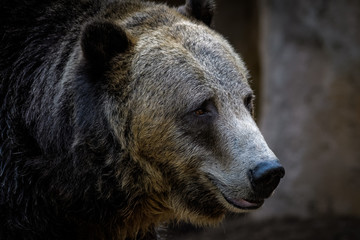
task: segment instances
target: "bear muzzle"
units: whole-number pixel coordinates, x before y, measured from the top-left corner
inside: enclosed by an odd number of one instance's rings
[[[226,194],[222,193],[225,200],[231,205],[237,209],[248,210],[254,210],[262,206],[266,198],[270,197],[279,183],[281,178],[283,178],[285,174],[285,170],[280,164],[278,160],[274,160],[270,161],[266,161],[259,163],[253,168],[248,171],[248,177],[251,187],[251,193],[245,197],[235,196],[232,194]]]
[[[253,168],[248,171],[248,178],[251,185],[251,193],[246,197],[237,197],[229,195],[222,194],[224,198],[229,204],[238,209],[247,210],[253,210],[258,208],[262,206],[266,198],[270,197],[279,183],[281,178],[283,178],[285,174],[285,170],[280,164],[278,160],[274,160],[270,161],[265,161],[258,164]]]

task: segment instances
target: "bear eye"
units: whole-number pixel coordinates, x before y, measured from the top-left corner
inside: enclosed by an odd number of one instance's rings
[[[252,114],[253,112],[253,94],[248,94],[244,99],[244,104],[248,111]]]
[[[212,101],[211,100],[207,100],[203,102],[197,109],[193,111],[193,113],[196,117],[200,117],[211,116],[216,112],[216,108]]]
[[[216,119],[217,119],[218,115],[218,111],[214,102],[211,98],[210,100],[206,100],[200,104],[196,106],[195,104],[192,106],[192,110],[188,111],[185,115],[182,115],[182,121],[186,121],[185,122],[184,126],[186,126],[186,132],[192,132],[197,135],[200,134],[204,133],[209,130],[209,128]]]
[[[194,111],[195,115],[200,116],[204,115],[205,113],[206,115],[206,111],[203,109],[198,109]]]

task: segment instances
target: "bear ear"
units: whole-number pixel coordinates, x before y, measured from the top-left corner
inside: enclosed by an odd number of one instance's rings
[[[81,47],[86,63],[90,65],[89,67],[99,70],[104,70],[104,69],[112,58],[121,53],[123,53],[130,48],[131,42],[125,31],[119,26],[109,21],[95,21],[90,23],[85,26],[82,32],[81,41]]]
[[[215,9],[215,1],[213,0],[186,0],[186,1],[185,5],[181,6],[178,8],[178,12],[188,17],[194,17],[194,18],[203,22],[207,25],[210,26],[211,24]]]

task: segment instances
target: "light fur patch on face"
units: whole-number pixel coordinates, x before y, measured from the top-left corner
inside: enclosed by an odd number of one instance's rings
[[[244,203],[243,205],[250,204],[243,200],[252,198],[252,188],[248,174],[249,170],[255,168],[256,165],[265,160],[274,160],[276,157],[267,145],[256,124],[249,114],[243,114],[240,118],[232,114],[226,123],[222,123],[219,127],[221,147],[220,151],[221,153],[218,159],[213,158],[203,162],[201,169],[209,178],[216,188],[217,199],[229,210],[235,212],[249,211],[234,207],[224,198],[231,199],[235,199]]]
[[[199,25],[192,23],[193,22],[183,20],[178,22],[173,25],[172,29],[181,28],[186,29],[184,32],[192,34],[205,36],[206,35],[210,37],[207,39],[211,39],[211,42],[216,42],[220,44],[224,49],[226,53],[227,54],[234,60],[235,64],[238,68],[238,71],[242,76],[243,81],[247,81],[248,77],[249,79],[249,74],[244,62],[242,60],[235,51],[233,47],[229,44],[229,42],[216,32],[209,28]],[[190,36],[189,35],[183,37],[186,39]],[[197,38],[195,42],[199,40]],[[207,42],[205,41],[201,41],[205,43]],[[209,47],[213,47],[210,44]]]

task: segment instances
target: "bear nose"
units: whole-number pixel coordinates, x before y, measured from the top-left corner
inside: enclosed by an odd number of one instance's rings
[[[285,170],[280,164],[278,160],[273,161],[268,161],[259,163],[255,168],[249,171],[249,176],[252,187],[256,197],[261,198],[266,198],[270,196],[279,183],[281,178],[285,175]]]

